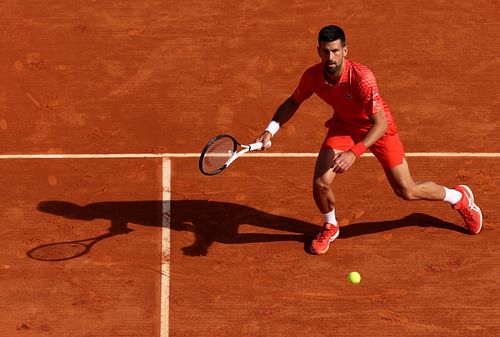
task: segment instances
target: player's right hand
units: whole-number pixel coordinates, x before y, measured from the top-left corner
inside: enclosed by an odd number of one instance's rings
[[[262,146],[261,150],[266,150],[270,148],[272,143],[271,142],[272,135],[271,134],[269,131],[265,131],[257,138],[256,138],[255,142],[262,142],[263,146]]]
[[[331,166],[334,172],[339,173],[343,173],[347,171],[353,164],[356,159],[356,157],[352,151],[344,151],[346,152],[341,152],[335,155],[332,162],[332,166]]]

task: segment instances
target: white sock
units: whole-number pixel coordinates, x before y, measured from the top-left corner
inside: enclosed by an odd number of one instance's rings
[[[327,223],[335,225],[337,225],[337,222],[335,213],[335,209],[331,209],[333,210],[329,212],[330,213],[322,214],[324,222]]]
[[[458,191],[453,189],[449,189],[445,187],[444,186],[445,192],[445,196],[443,201],[444,201],[452,205],[457,204],[455,203],[459,202],[462,197],[462,193]]]

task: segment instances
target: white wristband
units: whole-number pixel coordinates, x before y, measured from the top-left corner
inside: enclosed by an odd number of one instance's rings
[[[277,122],[273,120],[269,123],[269,124],[265,130],[266,131],[270,132],[273,137],[278,131],[280,127],[280,124]]]

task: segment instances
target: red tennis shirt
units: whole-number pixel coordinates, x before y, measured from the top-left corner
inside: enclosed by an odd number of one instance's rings
[[[327,126],[339,126],[353,133],[365,133],[372,127],[373,123],[369,117],[383,108],[388,124],[388,129],[392,129],[395,125],[392,115],[388,107],[379,93],[374,75],[366,66],[344,59],[344,64],[341,76],[335,85],[328,83],[325,79],[323,71],[323,67],[321,63],[315,65],[307,69],[302,76],[298,86],[292,94],[293,99],[300,104],[314,93],[317,95],[332,107],[334,111],[333,117],[327,122]]]

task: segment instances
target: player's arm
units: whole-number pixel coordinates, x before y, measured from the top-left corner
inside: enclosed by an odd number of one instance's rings
[[[333,163],[332,168],[335,172],[340,173],[344,172],[350,168],[358,157],[376,142],[385,134],[387,127],[387,122],[383,108],[382,108],[370,117],[370,118],[373,123],[373,125],[365,136],[362,141],[358,143],[350,150],[342,153],[336,157]]]
[[[290,96],[279,106],[272,119],[272,121],[279,123],[281,127],[282,126],[293,116],[298,109],[300,105],[300,104],[296,102],[294,98]]]
[[[266,129],[254,142],[262,142],[267,149],[270,146],[266,146],[279,129],[281,127],[293,116],[298,109],[300,105],[291,95],[278,107],[271,121]]]
[[[368,132],[362,141],[367,149],[370,147],[376,142],[385,134],[387,127],[387,122],[384,111],[385,110],[381,109],[374,114],[370,118],[373,123],[373,125]]]

